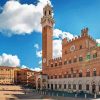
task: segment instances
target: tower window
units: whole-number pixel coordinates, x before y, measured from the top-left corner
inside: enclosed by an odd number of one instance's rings
[[[93,53],[93,58],[96,58],[97,57],[97,53],[95,53],[94,55]]]
[[[64,61],[64,65],[68,64],[67,63],[67,61]]]
[[[51,79],[53,79],[53,76],[51,76]]]
[[[65,51],[65,54],[67,54],[67,51]]]
[[[82,49],[82,45],[80,45],[80,49]]]
[[[86,77],[90,77],[90,72],[89,70],[86,74]]]
[[[74,63],[77,62],[77,58],[74,58],[74,62],[73,60]]]
[[[83,57],[79,57],[79,61],[83,61]]]
[[[57,79],[57,75],[55,75],[55,79]]]
[[[59,75],[59,78],[62,78],[62,75]]]
[[[45,17],[46,15],[46,10],[45,12]]]
[[[68,74],[68,78],[71,78],[71,74]]]
[[[55,63],[55,66],[57,66],[57,63]]]
[[[80,72],[79,75],[79,77],[82,77],[82,72]]]
[[[49,15],[51,15],[51,11],[49,9]]]
[[[51,67],[53,67],[53,64],[51,64]]]
[[[90,54],[87,55],[87,60],[90,60],[91,58]]]
[[[73,77],[76,77],[76,73],[73,73]]]
[[[67,78],[67,74],[64,74],[64,78]]]
[[[69,64],[73,63],[71,62],[73,61],[69,60]]]
[[[93,71],[93,76],[96,76],[96,71]]]

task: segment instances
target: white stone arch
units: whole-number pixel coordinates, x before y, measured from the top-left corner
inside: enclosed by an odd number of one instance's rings
[[[90,86],[90,81],[88,80],[87,79],[86,84],[89,84]]]
[[[91,85],[95,84],[96,86],[96,82],[97,81],[93,80],[91,81]]]
[[[77,80],[73,80],[72,84],[77,84]]]
[[[82,84],[82,80],[80,80],[79,79],[78,84]]]

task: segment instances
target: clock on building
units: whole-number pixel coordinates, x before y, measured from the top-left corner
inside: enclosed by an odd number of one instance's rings
[[[45,63],[46,62],[46,58],[43,58],[43,63]]]
[[[70,47],[70,51],[74,51],[75,49],[75,45],[73,45]]]

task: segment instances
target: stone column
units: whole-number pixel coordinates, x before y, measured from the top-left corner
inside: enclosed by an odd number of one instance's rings
[[[51,89],[51,84],[49,84],[49,89]]]
[[[55,84],[53,84],[53,90],[55,90]]]
[[[57,84],[57,90],[59,90],[59,84]]]
[[[96,85],[96,94],[100,93],[99,92],[99,87],[100,86]]]
[[[62,84],[61,90],[65,91],[64,90],[64,84],[62,82],[61,86]]]
[[[79,86],[80,85],[76,84],[76,91],[79,91]]]
[[[92,85],[89,85],[90,89],[89,87],[89,92],[92,93]]]
[[[40,82],[41,90],[43,89],[42,82],[42,77]]]

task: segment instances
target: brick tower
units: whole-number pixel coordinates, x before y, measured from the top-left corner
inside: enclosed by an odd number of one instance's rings
[[[43,69],[47,68],[48,64],[48,62],[51,58],[52,60],[52,54],[53,56],[52,51],[53,51],[52,47],[52,43],[53,29],[54,20],[52,14],[52,8],[48,3],[43,9],[43,16],[41,20],[42,28],[42,69]]]

